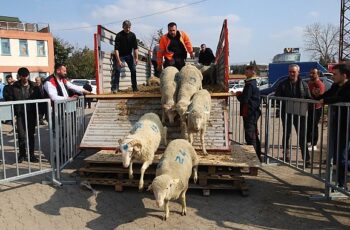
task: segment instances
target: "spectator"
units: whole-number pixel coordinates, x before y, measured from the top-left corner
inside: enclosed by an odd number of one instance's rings
[[[122,25],[123,30],[118,33],[115,38],[115,65],[114,72],[112,76],[111,89],[112,93],[116,93],[119,89],[119,85],[121,68],[125,66],[124,62],[126,62],[130,70],[131,74],[131,78],[132,88],[134,92],[138,91],[137,85],[136,72],[136,66],[138,63],[138,46],[136,36],[133,32],[130,31],[131,27],[131,21],[125,20]],[[134,53],[134,56],[132,56],[132,49]]]
[[[168,24],[168,33],[164,35],[160,38],[159,46],[159,50],[157,54],[157,68],[160,73],[162,69],[162,65],[165,69],[168,66],[173,66],[180,70],[185,64],[185,60],[187,57],[187,52],[189,53],[191,58],[194,58],[193,50],[191,42],[188,35],[182,31],[178,31],[176,23],[172,22]],[[164,64],[163,61],[163,56],[164,58]]]
[[[35,141],[34,137],[36,121],[36,108],[35,104],[31,103],[32,104],[20,105],[15,105],[14,110],[16,118],[16,122],[18,134],[19,151],[18,162],[20,164],[23,160],[27,160],[26,147],[28,144],[29,148],[29,154],[31,162],[38,162],[38,160],[34,154],[34,149]],[[18,69],[18,76],[22,79],[14,83],[10,89],[9,94],[9,101],[29,100],[40,99],[40,93],[39,89],[35,84],[29,80],[29,70],[24,67]],[[25,144],[27,139],[29,143]]]
[[[3,101],[4,101],[3,96],[3,90],[5,85],[3,84],[2,79],[1,77],[0,79],[0,102]]]
[[[333,162],[337,164],[337,171],[338,179],[337,177],[338,186],[346,189],[345,172],[345,165],[347,165],[347,173],[350,169],[350,161],[349,150],[346,149],[346,145],[350,146],[350,128],[348,118],[348,107],[346,106],[339,107],[331,108],[330,115],[330,134],[331,140],[329,144],[332,151],[329,153],[333,155]],[[350,66],[346,64],[338,64],[333,67],[334,74],[333,77],[334,83],[330,89],[320,96],[320,103],[329,104],[333,104],[343,102],[350,102]],[[345,161],[348,156],[348,162]]]
[[[7,85],[4,86],[3,93],[3,99],[6,101],[10,100],[9,99],[9,95],[10,89],[14,83],[15,81],[12,76],[13,75],[7,75],[6,77],[6,81]]]
[[[312,106],[309,110],[308,115],[307,138],[307,142],[311,144],[310,145],[309,150],[313,150],[311,149],[317,150],[318,134],[319,136],[318,126],[322,113],[322,105],[318,103],[316,104],[312,104]],[[309,87],[312,99],[316,99],[317,98],[325,92],[325,86],[323,82],[319,79],[319,72],[317,68],[312,68],[310,71],[310,80],[308,83],[308,87]]]
[[[90,81],[85,81],[87,82],[83,85],[83,89],[84,89],[89,92],[92,92],[92,87],[89,82]],[[91,104],[92,98],[85,98],[84,103],[85,104],[84,106],[86,109],[87,105],[89,109],[91,108]]]
[[[47,124],[44,120],[44,115],[46,120],[48,118],[47,113],[47,104],[45,103],[39,103],[39,124],[42,125],[47,125]],[[38,86],[40,93],[40,98],[45,98],[45,92],[44,87],[42,83],[43,81],[41,77],[36,77],[35,80],[36,86]]]
[[[206,44],[201,44],[201,49],[200,49],[198,62],[203,65],[208,66],[215,61],[215,57],[211,49],[206,47]]]
[[[154,76],[158,77],[159,79],[160,75],[160,71],[158,71],[157,64],[157,55],[159,48],[159,44],[155,45],[152,52],[152,56],[151,60],[154,70]]]
[[[61,64],[55,64],[55,67],[54,74],[51,75],[45,80],[44,85],[45,92],[52,101],[55,101],[67,99],[73,96],[72,91],[81,94],[91,94],[90,92],[80,88],[80,87],[73,84],[68,81],[66,77],[67,73],[67,71],[65,65]]]
[[[257,122],[261,114],[260,107],[260,92],[257,86],[256,76],[255,78],[256,73],[253,66],[247,66],[245,70],[245,74],[247,78],[245,81],[245,85],[242,92],[236,92],[237,98],[240,102],[240,114],[243,118],[243,122],[245,131],[245,135],[246,143],[253,146],[261,163],[261,143],[258,136],[258,129]]]
[[[294,115],[286,112],[286,101],[282,101],[281,115],[283,130],[283,136],[282,140],[283,146],[283,153],[286,161],[289,161],[289,153],[288,155],[289,147],[289,143],[291,132],[292,127],[292,123],[298,135],[299,140],[299,144],[302,152],[302,157],[305,162],[305,167],[310,167],[310,157],[308,148],[306,146],[306,139],[305,132],[298,129],[298,115]],[[279,97],[294,98],[301,98],[310,99],[310,94],[309,89],[307,83],[301,80],[299,76],[300,68],[297,64],[292,64],[288,66],[289,77],[280,84],[276,89],[275,96]],[[300,128],[303,129],[306,127],[306,119],[304,115],[300,115]],[[305,152],[306,159],[304,159],[304,154]]]

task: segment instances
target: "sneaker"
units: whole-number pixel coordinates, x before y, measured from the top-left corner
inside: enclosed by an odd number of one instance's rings
[[[40,120],[39,123],[41,125],[47,125],[47,124],[44,120]]]
[[[26,156],[20,155],[18,158],[18,163],[21,163],[25,160],[27,160],[27,157]]]
[[[117,89],[116,89],[112,90],[112,92],[113,94],[117,94],[119,90]]]
[[[134,91],[132,92],[136,92],[140,91],[136,88],[132,90]]]
[[[30,162],[35,163],[39,162],[39,160],[33,155],[31,156],[30,157]]]
[[[311,164],[308,160],[305,164],[305,168],[310,168],[311,166]]]
[[[312,149],[315,151],[319,150],[318,149],[316,145],[312,146],[311,144],[308,148],[309,151],[312,151]]]

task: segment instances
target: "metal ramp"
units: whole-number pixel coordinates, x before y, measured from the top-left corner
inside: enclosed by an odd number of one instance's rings
[[[161,98],[159,94],[151,95],[134,95],[98,95],[95,97],[100,98],[97,103],[96,108],[91,118],[79,148],[86,149],[86,148],[99,149],[116,149],[118,146],[118,140],[126,136],[133,125],[142,115],[148,112],[153,112],[161,116],[161,107],[160,100]],[[209,122],[205,138],[207,149],[209,151],[219,150],[226,151],[230,150],[228,134],[228,113],[227,108],[228,98],[226,93],[212,94],[212,108]],[[180,138],[180,130],[179,125],[175,126],[167,126],[168,130],[167,136],[169,141]],[[200,142],[199,135],[194,135],[194,145],[197,150],[200,150]],[[164,146],[160,146],[160,149],[164,149]]]

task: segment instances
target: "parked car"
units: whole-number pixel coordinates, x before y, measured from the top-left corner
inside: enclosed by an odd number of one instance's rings
[[[71,83],[81,87],[82,88],[86,82],[90,82],[90,84],[92,87],[92,93],[95,94],[96,94],[96,80],[88,79],[71,79]]]
[[[273,95],[275,91],[277,88],[281,83],[282,82],[288,78],[288,76],[283,76],[276,81],[269,87],[264,89],[260,89],[260,95]],[[320,79],[325,85],[327,91],[331,86],[333,84],[333,80],[330,79],[326,77],[320,77]],[[310,79],[310,77],[308,76],[300,76],[303,81],[309,81]]]
[[[243,91],[244,85],[245,84],[235,84],[233,85],[229,88],[229,92],[234,93],[238,92],[239,91]]]

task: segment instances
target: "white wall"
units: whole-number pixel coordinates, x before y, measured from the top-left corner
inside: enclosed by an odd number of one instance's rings
[[[19,49],[19,39],[10,39],[10,46],[11,56],[2,56],[0,52],[0,62],[2,66],[27,66],[25,67],[32,66],[48,66],[48,50],[47,41],[45,41],[45,46],[46,56],[42,57],[38,57],[37,54],[37,41],[35,40],[27,40],[28,42],[28,56],[20,56]]]

